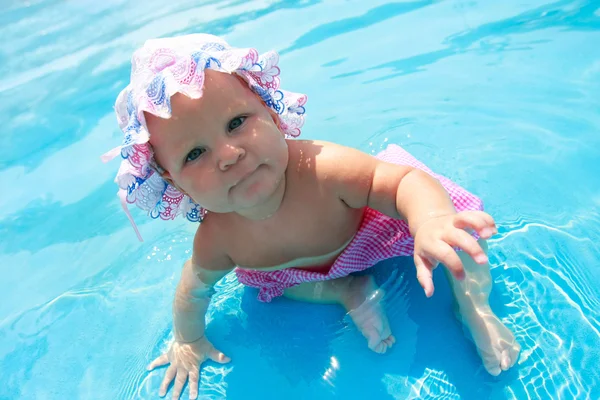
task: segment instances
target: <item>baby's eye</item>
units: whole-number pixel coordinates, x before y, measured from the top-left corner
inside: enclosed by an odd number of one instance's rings
[[[193,161],[202,155],[205,151],[204,149],[200,148],[194,148],[194,149],[190,151],[186,157],[186,162],[190,162]]]
[[[240,117],[236,117],[231,120],[228,125],[228,129],[230,132],[238,128],[243,124],[247,117],[245,116],[238,116]]]

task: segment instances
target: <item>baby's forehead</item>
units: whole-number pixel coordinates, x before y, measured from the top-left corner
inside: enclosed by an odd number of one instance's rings
[[[185,114],[198,112],[200,108],[206,108],[214,112],[219,110],[246,104],[251,101],[256,97],[244,80],[236,75],[206,69],[202,95],[199,99],[193,99],[181,93],[174,94],[171,98],[171,106],[173,114]]]
[[[217,98],[226,100],[232,102],[242,102],[255,97],[254,93],[250,88],[245,80],[236,74],[232,73],[232,74],[211,70],[205,70],[205,79],[203,87],[203,97],[210,99]]]
[[[208,118],[212,119],[223,113],[229,113],[238,108],[257,102],[266,107],[255,93],[251,90],[243,79],[236,75],[206,69],[206,73],[201,98],[194,99],[180,92],[173,94],[170,99],[171,114],[169,118],[160,117],[148,112],[144,112],[147,128],[152,139],[153,134],[178,129],[179,125],[186,126],[186,121],[190,122]]]
[[[206,77],[203,85],[202,96],[196,99],[190,97],[182,93],[178,92],[172,95],[170,99],[171,117],[167,119],[159,117],[149,112],[143,112],[148,126],[160,126],[167,122],[191,115],[195,115],[205,109],[212,113],[217,112],[221,109],[231,108],[240,105],[247,104],[249,99],[253,97],[254,93],[250,90],[242,79],[230,74],[213,71],[206,71]]]

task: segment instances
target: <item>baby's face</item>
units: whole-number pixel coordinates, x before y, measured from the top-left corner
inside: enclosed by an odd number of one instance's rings
[[[234,212],[253,209],[272,196],[284,176],[288,161],[287,144],[270,111],[250,89],[235,76],[206,69],[204,89],[202,98],[193,100],[179,93],[171,97],[172,115],[170,119],[163,119],[146,113],[146,120],[156,161],[167,172],[162,176],[208,210],[215,212]]]

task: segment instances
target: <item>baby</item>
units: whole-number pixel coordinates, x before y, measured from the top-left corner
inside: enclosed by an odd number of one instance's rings
[[[520,349],[513,335],[491,310],[488,300],[491,284],[485,240],[497,232],[493,219],[482,211],[481,200],[444,177],[436,175],[402,149],[392,144],[375,157],[356,150],[328,142],[295,140],[303,123],[305,96],[280,90],[278,54],[270,52],[260,56],[255,49],[234,49],[217,36],[198,34],[149,41],[133,55],[131,81],[116,101],[116,113],[125,137],[123,145],[104,155],[105,161],[119,154],[124,158],[116,178],[123,206],[137,204],[154,218],[173,219],[179,214],[199,223],[193,244],[193,257],[185,263],[175,295],[173,310],[175,340],[168,351],[150,364],[149,369],[169,364],[159,393],[163,397],[174,378],[173,397],[177,399],[189,377],[191,398],[197,397],[200,366],[207,358],[224,364],[230,360],[205,337],[205,316],[215,283],[234,269],[240,282],[259,289],[258,299],[267,302],[278,296],[318,303],[341,304],[349,314],[373,351],[384,354],[396,342],[379,300],[383,293],[369,276],[352,276],[386,258],[413,254],[417,278],[428,298],[433,292],[432,270],[440,263],[445,266],[461,320],[469,330],[487,371],[495,376],[515,365]]]

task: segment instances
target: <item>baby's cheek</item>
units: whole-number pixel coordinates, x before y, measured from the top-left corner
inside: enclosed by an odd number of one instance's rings
[[[286,166],[287,166],[289,159],[289,153],[287,143],[283,137],[281,140],[281,145],[279,153],[279,161],[281,165]]]
[[[218,192],[222,190],[222,185],[217,181],[219,180],[214,179],[214,173],[212,177],[208,174],[203,176],[198,176],[196,180],[193,182],[194,192],[198,194],[198,196],[203,197],[214,197]]]

